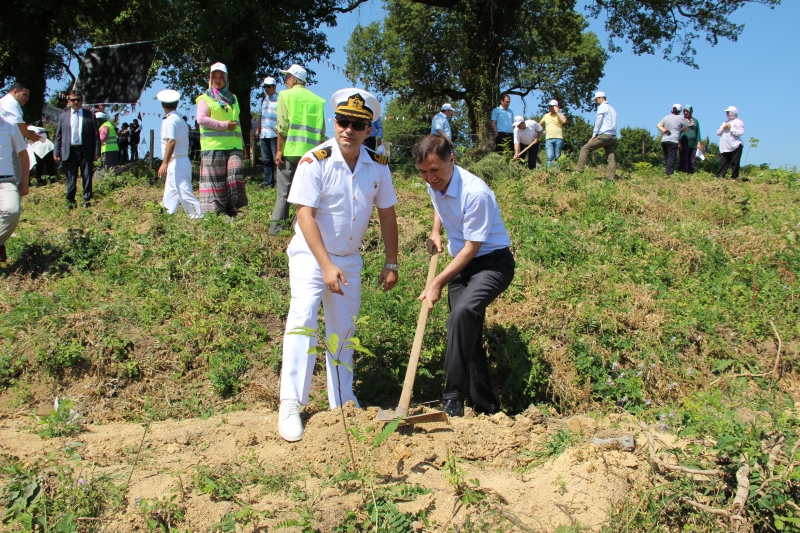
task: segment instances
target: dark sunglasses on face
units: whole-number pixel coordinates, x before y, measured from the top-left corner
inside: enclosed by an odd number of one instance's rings
[[[70,102],[81,102],[82,100],[82,98],[71,98],[67,100]]]
[[[350,127],[355,131],[364,131],[368,125],[364,123],[344,118],[336,117],[335,120],[338,125],[343,129]]]

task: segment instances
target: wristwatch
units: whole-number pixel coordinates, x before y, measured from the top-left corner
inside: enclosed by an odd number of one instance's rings
[[[395,263],[385,263],[383,267],[394,271],[397,272],[399,271],[399,264]]]

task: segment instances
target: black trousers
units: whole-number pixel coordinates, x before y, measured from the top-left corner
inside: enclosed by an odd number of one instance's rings
[[[499,132],[495,138],[497,152],[509,151],[513,151],[513,133],[509,133]]]
[[[83,198],[83,202],[89,202],[92,197],[93,159],[84,157],[80,146],[73,146],[70,150],[70,156],[62,163],[66,174],[67,189],[66,194],[66,201],[68,205],[75,205],[77,175],[80,170],[82,178]]]
[[[447,321],[447,332],[448,342],[445,359],[445,373],[446,381],[443,393],[443,399],[461,401],[467,398],[477,412],[494,413],[500,408],[491,385],[487,358],[483,340],[483,329],[486,309],[510,284],[514,278],[515,261],[511,252],[507,247],[474,259],[455,277],[448,283],[448,295],[450,311]]]
[[[529,148],[526,153],[527,157],[527,164],[528,168],[532,170],[536,168],[540,146],[540,143],[536,143],[536,144]],[[520,152],[526,149],[529,145],[525,145],[520,143]]]
[[[741,144],[733,151],[720,153],[720,168],[716,176],[719,178],[725,177],[728,167],[731,166],[731,179],[738,179],[739,176],[740,164],[743,148],[743,144]]]
[[[664,155],[666,167],[666,174],[668,177],[672,175],[674,171],[677,158],[678,154],[678,144],[670,142],[662,142],[662,150]]]

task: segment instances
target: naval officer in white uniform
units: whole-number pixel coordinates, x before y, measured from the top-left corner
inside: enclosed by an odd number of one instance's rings
[[[317,340],[304,335],[289,334],[299,326],[316,329],[320,301],[324,309],[326,335],[337,334],[341,343],[355,334],[353,317],[358,315],[361,301],[361,274],[362,260],[359,252],[374,206],[377,210],[385,249],[385,262],[378,281],[385,291],[393,288],[398,280],[398,230],[394,206],[397,201],[386,156],[369,152],[361,145],[370,134],[373,121],[380,117],[380,102],[368,92],[357,89],[343,89],[332,95],[331,104],[334,111],[334,138],[306,153],[299,163],[288,198],[289,202],[297,205],[295,235],[288,247],[291,294],[291,301],[284,338],[278,430],[284,439],[291,442],[303,439],[304,430],[300,417],[300,405],[307,405],[316,356],[307,353]],[[329,406],[333,409],[351,400],[359,405],[353,391],[352,349],[344,349],[339,354],[338,376],[329,352],[326,357]]]
[[[161,128],[161,149],[163,160],[158,171],[158,176],[165,180],[165,186],[163,198],[163,204],[169,214],[173,214],[177,211],[178,205],[182,205],[188,216],[193,219],[203,218],[203,214],[199,201],[193,193],[191,180],[192,168],[189,158],[189,129],[188,125],[177,112],[180,95],[177,91],[168,89],[159,92],[156,97],[162,103],[162,107],[165,113]]]

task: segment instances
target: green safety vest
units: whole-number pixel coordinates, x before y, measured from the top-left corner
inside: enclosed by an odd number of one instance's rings
[[[104,141],[101,146],[101,153],[119,151],[116,132],[113,123],[107,121],[100,125],[101,129],[104,126],[108,127],[108,135]]]
[[[321,143],[324,129],[324,114],[325,100],[302,86],[279,92],[279,98],[284,98],[287,111],[289,125],[283,149],[283,156],[301,156]]]
[[[205,94],[202,94],[195,100],[198,105],[201,100],[206,103],[210,111],[210,117],[216,120],[223,121],[236,121],[237,125],[234,131],[227,130],[223,131],[214,130],[200,125],[200,136],[201,150],[228,150],[237,149],[241,150],[243,146],[242,139],[241,125],[239,120],[240,110],[238,100],[234,101],[233,105],[225,109],[214,99]]]

